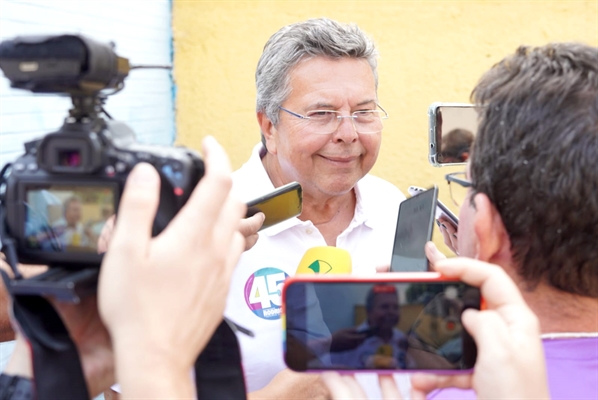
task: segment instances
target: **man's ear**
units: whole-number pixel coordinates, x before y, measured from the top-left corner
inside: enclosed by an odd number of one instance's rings
[[[477,240],[477,254],[476,258],[482,261],[491,262],[501,264],[505,257],[510,257],[510,250],[511,246],[510,239],[499,212],[485,193],[477,193],[474,198],[475,211],[474,222],[474,230]]]
[[[277,140],[277,131],[272,122],[263,112],[257,112],[257,117],[260,128],[265,141],[265,146],[269,153],[276,154],[277,148],[276,144]]]

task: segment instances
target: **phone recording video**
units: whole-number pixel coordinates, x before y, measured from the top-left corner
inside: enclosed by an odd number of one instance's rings
[[[425,271],[429,270],[427,258],[425,254],[424,246],[432,237],[433,226],[435,218],[435,208],[437,201],[437,187],[433,187],[417,195],[405,200],[400,204],[390,269],[391,272],[404,272]]]
[[[251,201],[247,203],[247,208],[246,219],[262,211],[265,215],[265,219],[263,224],[259,230],[262,230],[291,218],[295,217],[301,214],[302,208],[302,188],[298,182],[292,182],[278,188],[272,192]]]
[[[470,370],[475,363],[477,351],[473,339],[462,326],[461,315],[466,308],[480,309],[481,297],[478,289],[458,281],[446,279],[435,273],[424,273],[435,278],[409,278],[415,275],[425,274],[383,274],[387,276],[373,279],[320,277],[295,277],[286,282],[283,298],[285,317],[285,361],[292,370],[305,371],[340,370],[344,371],[381,370],[405,371],[426,370],[437,372]]]

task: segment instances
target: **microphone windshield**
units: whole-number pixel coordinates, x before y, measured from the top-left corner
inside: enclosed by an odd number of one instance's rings
[[[296,273],[299,274],[348,274],[352,272],[352,266],[350,254],[346,250],[330,246],[322,246],[318,247],[314,247],[307,250],[298,266]]]

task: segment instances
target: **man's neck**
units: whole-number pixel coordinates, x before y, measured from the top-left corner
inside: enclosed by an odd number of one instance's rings
[[[520,286],[524,299],[540,320],[541,330],[542,334],[549,333],[578,332],[598,332],[598,301],[594,298],[575,295],[558,290],[544,283],[540,283],[533,291],[526,290],[525,288]]]
[[[309,188],[303,187],[303,197],[302,212],[298,219],[305,221],[310,221],[315,225],[322,235],[329,246],[336,246],[336,239],[349,225],[353,218],[355,212],[356,202],[356,198],[355,189],[351,189],[349,192],[338,195],[331,195],[314,190],[310,192]],[[271,158],[269,153],[262,158],[262,162],[267,173],[274,186],[278,187],[288,183],[282,179],[278,164]]]
[[[336,242],[338,237],[350,224],[354,217],[356,205],[356,201],[355,188],[347,193],[337,196],[320,196],[316,197],[304,192],[302,213],[298,218],[304,221],[311,221],[323,236],[328,246],[336,246]]]

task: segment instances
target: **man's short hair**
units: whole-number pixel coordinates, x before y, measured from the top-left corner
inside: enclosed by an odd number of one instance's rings
[[[71,203],[76,202],[81,204],[82,202],[81,198],[80,197],[76,195],[72,195],[64,200],[63,205],[63,209],[65,214],[67,210]]]
[[[378,54],[373,42],[360,28],[353,24],[344,24],[325,18],[319,18],[293,24],[283,27],[271,37],[266,44],[256,70],[256,79],[257,99],[256,110],[263,113],[276,125],[279,121],[279,108],[290,93],[289,72],[299,63],[305,59],[322,56],[336,59],[346,57],[366,60],[372,69],[377,87],[377,58]]]
[[[511,240],[511,250],[519,272],[532,289],[541,281],[563,291],[584,296],[598,297],[598,49],[578,43],[556,43],[540,47],[520,47],[515,53],[497,64],[483,76],[472,93],[472,102],[481,105],[479,127],[470,161],[470,170],[474,193],[485,193],[499,212]]]

